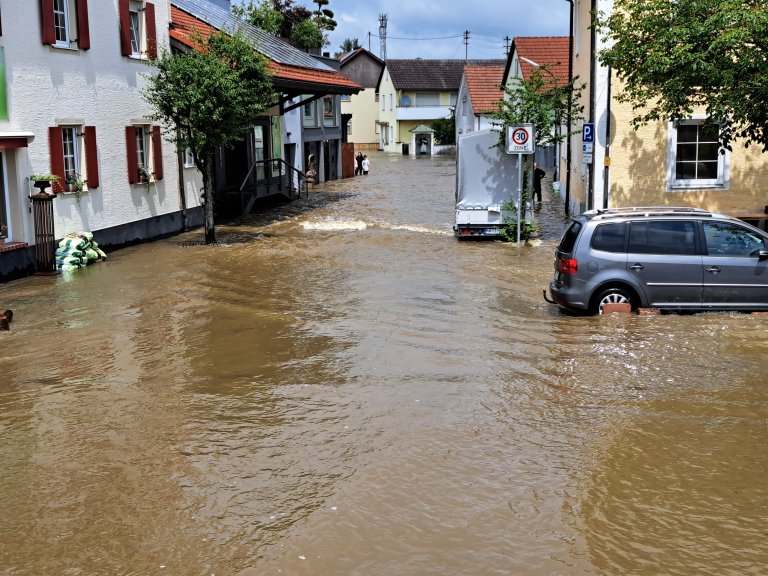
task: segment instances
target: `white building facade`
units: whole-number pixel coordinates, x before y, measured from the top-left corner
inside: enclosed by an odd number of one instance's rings
[[[28,197],[36,191],[28,177],[36,173],[52,173],[60,177],[53,203],[54,236],[59,239],[71,231],[91,231],[101,246],[122,245],[178,231],[184,228],[183,216],[199,213],[199,176],[197,170],[178,157],[174,146],[162,138],[160,126],[151,119],[152,110],[142,95],[152,70],[147,61],[168,46],[168,4],[162,0],[153,3],[143,0],[31,0],[2,6],[2,32],[0,50],[5,75],[2,89],[6,106],[0,105],[0,213],[3,227],[0,236],[0,281],[28,267],[36,231]],[[66,180],[83,180],[83,195],[67,192]]]

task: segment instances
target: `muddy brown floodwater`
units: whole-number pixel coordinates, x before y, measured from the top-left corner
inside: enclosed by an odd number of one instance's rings
[[[0,306],[14,310],[11,332],[0,332],[0,575],[361,575],[768,575],[768,317],[730,314],[579,317],[563,316],[540,296],[552,273],[553,249],[565,225],[558,201],[545,194],[540,245],[520,248],[499,242],[459,242],[453,238],[454,159],[418,159],[373,153],[371,174],[318,187],[309,198],[218,229],[219,246],[199,246],[200,231],[112,253],[107,261],[65,276],[28,278],[0,286]]]

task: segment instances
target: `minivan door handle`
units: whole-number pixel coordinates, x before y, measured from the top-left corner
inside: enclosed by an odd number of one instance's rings
[[[716,266],[712,266],[712,267],[706,269],[707,271],[713,274],[717,274],[721,271],[720,267]]]
[[[630,265],[629,268],[635,270],[640,270],[644,269],[644,266],[641,264],[637,263],[633,265]]]

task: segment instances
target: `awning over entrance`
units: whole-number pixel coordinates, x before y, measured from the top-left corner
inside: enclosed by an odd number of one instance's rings
[[[23,148],[28,146],[28,144],[34,140],[34,134],[30,132],[0,131],[0,148]]]
[[[417,134],[431,134],[436,131],[430,127],[423,124],[421,124],[409,130],[410,133]]]

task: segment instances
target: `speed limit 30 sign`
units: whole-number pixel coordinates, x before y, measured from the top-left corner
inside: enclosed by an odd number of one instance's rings
[[[533,124],[522,124],[524,125],[512,126],[507,127],[506,138],[506,144],[505,151],[509,154],[531,154],[535,152],[534,133],[534,128]]]

